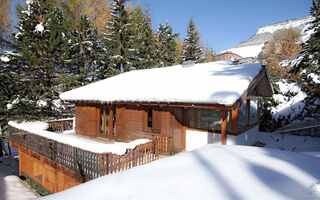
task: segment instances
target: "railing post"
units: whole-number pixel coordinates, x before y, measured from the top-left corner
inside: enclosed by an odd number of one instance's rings
[[[104,176],[105,174],[104,158],[104,155],[102,154],[98,155],[100,156],[100,176]]]

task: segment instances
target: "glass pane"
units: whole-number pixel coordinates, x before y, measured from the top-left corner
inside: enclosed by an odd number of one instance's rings
[[[240,128],[246,125],[246,101],[244,101],[240,107],[238,113],[238,128]]]
[[[106,117],[105,115],[106,121],[105,127],[106,133],[107,134],[109,134],[109,126],[108,128],[109,120],[109,111],[107,108],[106,113]]]
[[[104,118],[103,114],[103,110],[101,107],[100,112],[100,132],[103,133],[103,124]]]
[[[202,129],[211,130],[220,130],[221,128],[221,112],[219,111],[208,109],[189,109],[189,126],[192,128]]]
[[[152,113],[152,109],[148,110],[147,122],[147,126],[148,128],[152,128],[152,124],[153,118]]]
[[[116,109],[114,106],[113,111],[113,123],[112,121],[113,127],[113,134],[115,137],[116,133],[116,125],[115,127],[116,123]]]
[[[230,132],[232,131],[232,113],[233,112],[229,111],[227,113],[227,131]]]
[[[259,116],[257,116],[258,106],[258,100],[250,100],[250,124],[251,124],[257,121],[257,117]]]

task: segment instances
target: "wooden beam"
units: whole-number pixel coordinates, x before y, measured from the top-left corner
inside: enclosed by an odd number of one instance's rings
[[[246,102],[246,126],[248,127],[250,124],[250,99],[247,99]]]
[[[227,131],[227,111],[225,110],[223,110],[221,114],[222,119],[221,126],[221,143],[222,145],[226,145]]]
[[[238,130],[238,111],[240,110],[236,109],[232,109],[232,132],[233,134],[237,134]]]

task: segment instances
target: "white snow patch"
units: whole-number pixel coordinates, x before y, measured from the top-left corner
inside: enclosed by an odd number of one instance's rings
[[[226,50],[226,51],[230,51],[238,55],[239,55],[244,58],[247,57],[257,57],[262,50],[262,49],[264,46],[263,42],[262,44],[252,45],[245,46],[241,47],[237,47]]]
[[[320,195],[317,191],[320,178],[319,168],[320,166],[320,160],[303,154],[265,148],[238,146],[206,145],[206,146],[194,151],[182,153],[178,155],[158,160],[142,166],[137,167],[118,173],[102,177],[61,192],[41,198],[41,200],[53,200],[90,199],[94,200],[111,199],[123,200],[132,199],[146,200],[175,199],[182,199],[191,200],[195,199],[208,200],[214,199],[225,200],[235,199],[248,200],[266,200],[275,199],[280,200],[299,199],[310,200],[319,199]]]
[[[36,25],[35,30],[35,31],[39,32],[43,32],[44,31],[44,27],[42,23],[40,23]]]
[[[8,110],[12,109],[12,107],[13,105],[9,103],[9,104],[6,105],[6,106]]]
[[[36,104],[37,104],[38,107],[43,107],[47,106],[47,101],[45,100],[38,100]]]
[[[282,67],[288,67],[289,65],[294,66],[299,65],[302,60],[303,60],[304,56],[304,54],[299,53],[294,56],[294,57],[290,59],[284,60],[278,64]]]
[[[307,77],[312,79],[313,82],[317,84],[320,84],[320,76],[314,73],[310,73],[310,75],[309,73]]]
[[[100,137],[100,141],[91,139],[88,137],[78,135],[73,132],[68,131],[68,133],[64,133],[50,132],[45,130],[48,129],[48,124],[44,122],[30,122],[18,123],[11,120],[8,124],[19,129],[50,139],[54,140],[58,142],[79,148],[85,150],[97,153],[108,153],[108,152],[120,155],[123,155],[127,149],[134,149],[137,145],[144,144],[151,141],[148,139],[139,139],[132,141],[128,143],[122,142],[114,142]]]
[[[10,58],[6,56],[2,56],[1,55],[0,60],[4,62],[9,62],[10,60]]]
[[[180,65],[168,67],[143,70],[136,70],[128,72],[66,92],[61,94],[60,97],[63,100],[88,101],[111,102],[123,101],[126,102],[154,102],[175,103],[179,102],[188,103],[200,103],[233,105],[248,88],[249,85],[258,74],[262,68],[261,64],[251,64],[235,65],[228,61],[215,62],[198,64],[187,67]],[[102,92],[107,88],[109,92]]]

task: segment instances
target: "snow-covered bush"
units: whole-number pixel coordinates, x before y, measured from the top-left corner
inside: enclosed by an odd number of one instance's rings
[[[277,128],[281,127],[290,123],[296,120],[302,120],[306,117],[307,113],[306,102],[307,97],[307,93],[303,91],[302,86],[294,82],[290,82],[287,80],[283,79],[275,83],[275,93],[271,99],[262,101],[262,113],[261,120],[260,129],[264,131],[272,131]]]

